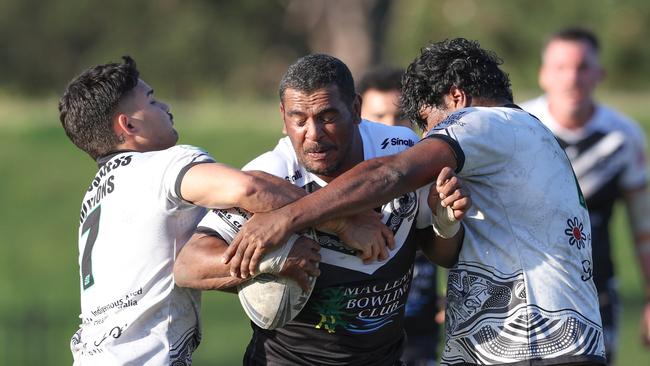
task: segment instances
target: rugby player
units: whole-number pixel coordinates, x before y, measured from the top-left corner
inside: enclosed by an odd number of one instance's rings
[[[395,246],[386,260],[374,263],[363,263],[338,236],[317,230],[316,235],[321,247],[320,275],[309,300],[297,317],[281,328],[266,330],[252,324],[253,334],[244,358],[245,365],[401,365],[400,356],[405,343],[403,327],[404,306],[411,282],[414,257],[418,246],[439,263],[448,267],[455,263],[463,230],[457,221],[444,235],[447,239],[432,234],[430,206],[437,207],[440,193],[445,195],[445,205],[454,202],[460,213],[469,206],[470,200],[463,193],[449,168],[440,175],[441,184],[430,190],[430,186],[405,192],[376,205],[381,206],[382,220],[395,236]],[[416,142],[418,136],[409,129],[370,122],[360,118],[361,100],[355,92],[352,75],[345,64],[332,56],[317,54],[303,57],[289,67],[280,84],[280,108],[287,136],[281,139],[275,149],[260,156],[247,164],[244,170],[259,169],[283,178],[308,194],[322,189],[344,172],[366,159],[394,154],[406,150]],[[225,216],[211,210],[199,224],[195,235],[182,250],[174,268],[178,285],[205,288],[206,281],[226,281],[236,285],[238,278],[224,277],[227,266],[219,266],[219,258],[227,246],[223,239],[234,224]],[[345,200],[344,196],[335,199]]]
[[[388,125],[412,128],[411,122],[405,118],[399,107],[399,100],[401,89],[401,77],[404,71],[397,68],[383,67],[379,67],[370,70],[364,74],[359,83],[359,88],[358,92],[362,100],[362,105],[361,114],[364,119]]]
[[[447,292],[446,341],[441,363],[447,365],[459,364],[568,365],[601,365],[606,363],[596,291],[592,278],[591,236],[588,212],[568,159],[550,131],[534,117],[513,104],[509,78],[498,66],[501,62],[492,52],[482,49],[477,42],[459,38],[430,44],[409,66],[403,79],[402,106],[406,114],[428,133],[424,139],[401,153],[362,162],[319,190],[275,211],[255,215],[234,239],[223,257],[236,274],[254,269],[260,254],[282,242],[291,233],[330,217],[362,210],[435,181],[442,167],[453,167],[472,197],[472,206],[463,221],[465,233],[457,264],[449,272]]]
[[[201,206],[213,208],[238,206],[254,212],[281,206],[298,197],[281,179],[259,172],[243,172],[217,163],[205,152],[193,146],[174,146],[178,140],[169,106],[155,98],[153,89],[141,79],[133,59],[125,56],[123,64],[111,63],[90,68],[71,81],[59,102],[60,119],[67,135],[75,145],[95,159],[99,167],[86,192],[81,205],[79,232],[79,257],[82,325],[72,338],[71,347],[76,365],[190,365],[192,353],[200,342],[199,323],[200,292],[175,286],[173,276],[173,263],[178,252],[191,235],[206,211]],[[354,227],[354,232],[364,236],[358,250],[368,260],[376,259],[386,244],[378,234],[386,227],[376,219]],[[314,263],[308,261],[294,262],[293,272],[314,272]],[[343,220],[329,228],[345,237],[350,229]],[[304,242],[297,249],[319,248],[315,243]],[[357,245],[353,234],[348,240],[350,245]]]
[[[615,201],[622,200],[627,208],[630,227],[633,234],[647,299],[641,316],[642,342],[650,347],[650,201],[647,189],[648,175],[644,133],[637,123],[613,109],[594,100],[594,92],[597,85],[605,77],[605,72],[599,61],[599,41],[590,30],[579,28],[567,28],[552,35],[546,43],[542,52],[542,63],[539,73],[539,84],[546,94],[522,104],[523,108],[538,117],[556,136],[572,163],[578,180],[586,199],[591,221],[594,265],[594,280],[598,293],[607,357],[610,364],[614,363],[617,352],[620,304],[611,247],[616,244],[610,236],[609,227]]]

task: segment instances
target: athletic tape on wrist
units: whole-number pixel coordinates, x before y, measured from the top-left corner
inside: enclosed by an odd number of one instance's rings
[[[259,265],[259,269],[258,273],[265,273],[278,274],[282,269],[287,259],[288,255],[296,241],[301,236],[294,234],[292,234],[286,243],[269,252],[263,256],[261,261]]]
[[[436,235],[445,239],[451,238],[457,234],[460,229],[460,223],[454,216],[452,207],[444,207],[439,203],[436,208],[436,212],[433,216],[433,228]]]

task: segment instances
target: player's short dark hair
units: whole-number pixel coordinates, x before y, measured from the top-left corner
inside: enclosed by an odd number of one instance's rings
[[[69,83],[58,104],[59,118],[67,135],[75,145],[95,159],[111,152],[120,141],[112,129],[111,122],[118,104],[126,94],[135,88],[138,83],[139,75],[135,62],[130,56],[123,56],[123,63],[110,63],[91,67],[75,78]]]
[[[402,110],[409,119],[417,123],[420,128],[426,131],[426,121],[421,118],[420,113],[421,109],[427,106],[440,107],[444,105],[443,99],[453,85],[458,87],[470,96],[494,100],[504,100],[512,102],[513,99],[510,80],[507,74],[498,67],[503,62],[494,52],[482,49],[478,42],[459,38],[433,43],[421,50],[421,54],[409,65],[402,79],[402,95],[400,101]]]
[[[333,85],[337,86],[343,101],[347,104],[351,105],[356,96],[353,77],[348,67],[339,59],[329,55],[323,54],[310,54],[299,59],[289,67],[280,82],[279,91],[280,100],[284,102],[284,94],[287,89],[293,89],[305,93],[311,93],[319,89]]]
[[[559,40],[579,42],[583,42],[587,44],[598,54],[600,50],[600,43],[595,33],[590,30],[586,28],[578,27],[569,27],[560,30],[554,33],[549,37],[545,43],[544,50],[552,40]]]
[[[381,91],[401,90],[401,80],[404,70],[399,68],[384,66],[381,66],[371,69],[363,75],[359,83],[358,90],[359,94],[363,95],[367,90],[374,89]]]

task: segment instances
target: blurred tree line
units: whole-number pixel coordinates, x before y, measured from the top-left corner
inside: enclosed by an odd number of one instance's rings
[[[647,86],[647,79],[641,75],[650,75],[650,47],[645,43],[650,35],[650,2],[642,0],[548,0],[544,1],[502,0],[235,0],[110,0],[0,0],[0,93],[32,96],[58,94],[72,77],[90,65],[119,60],[121,55],[130,54],[138,62],[143,76],[166,96],[187,98],[203,94],[265,96],[275,95],[278,81],[288,64],[306,53],[321,52],[333,54],[346,62],[358,78],[367,67],[377,64],[407,65],[429,41],[461,36],[477,40],[501,56],[516,88],[535,88],[540,55],[539,49],[548,33],[568,25],[582,25],[595,30],[602,40],[603,62],[609,71],[607,85],[616,89],[637,90]]]

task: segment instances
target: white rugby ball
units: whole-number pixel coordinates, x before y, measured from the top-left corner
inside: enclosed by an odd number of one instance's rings
[[[238,294],[242,307],[250,319],[258,326],[264,329],[273,329],[281,327],[296,317],[306,304],[313,289],[316,278],[314,277],[310,278],[310,291],[304,292],[296,282],[290,279],[272,274],[265,273],[259,275],[248,281],[238,286]]]
[[[262,273],[238,286],[238,294],[242,307],[250,319],[258,326],[264,329],[272,329],[280,327],[293,319],[303,308],[312,292],[316,279],[315,277],[310,278],[309,292],[304,292],[298,284],[293,280],[270,273]],[[249,212],[239,208],[228,209],[214,210],[217,215],[207,217],[221,222],[210,223],[222,229],[220,233],[229,244],[251,216]],[[272,263],[290,250],[281,246],[263,256],[263,262]],[[278,264],[274,270],[280,270]],[[288,243],[283,246],[287,247]]]

